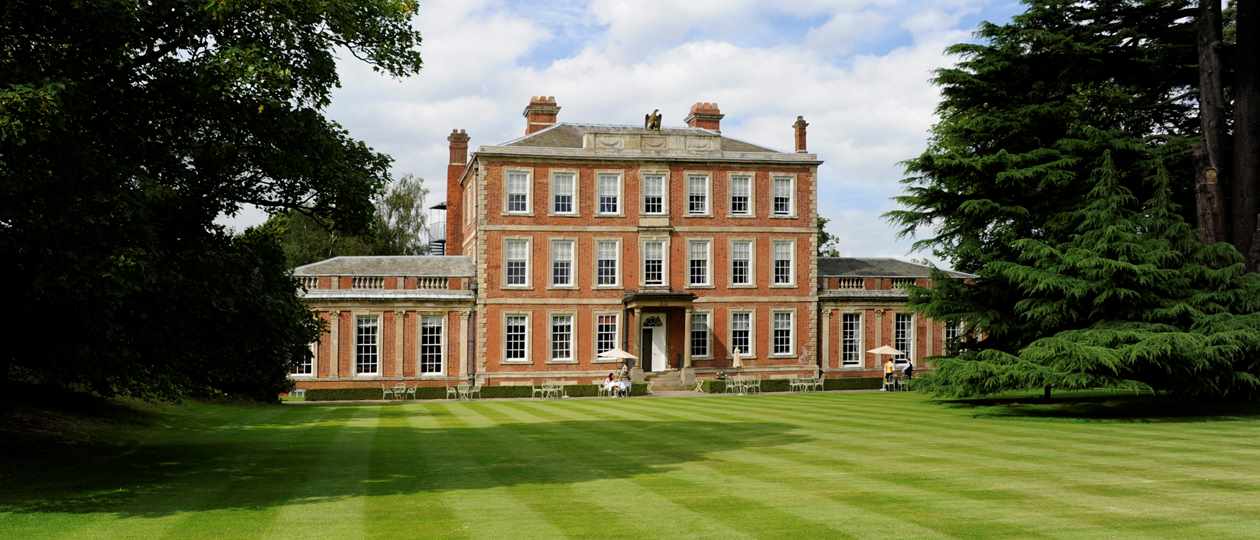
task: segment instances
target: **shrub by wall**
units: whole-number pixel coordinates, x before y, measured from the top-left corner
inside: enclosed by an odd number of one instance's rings
[[[855,377],[853,378],[827,379],[824,383],[824,390],[848,390],[877,389],[881,387],[882,379],[877,377]],[[790,380],[786,379],[761,380],[761,392],[785,392],[790,391]],[[707,393],[722,393],[725,389],[725,381],[719,380],[706,380],[702,382],[702,390]]]
[[[305,391],[305,401],[341,401],[378,400],[382,399],[382,391],[378,388],[341,388],[339,389],[309,389]],[[531,386],[483,386],[480,393],[482,398],[528,398],[532,396]],[[586,397],[599,395],[595,384],[565,385],[565,394],[571,397]],[[416,399],[443,399],[447,396],[445,387],[419,387],[416,393]],[[631,396],[647,395],[647,384],[633,384],[631,388]]]

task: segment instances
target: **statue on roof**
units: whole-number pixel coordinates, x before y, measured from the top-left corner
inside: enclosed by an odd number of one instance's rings
[[[645,115],[644,129],[652,130],[661,130],[661,116],[658,109],[655,108],[653,112]]]

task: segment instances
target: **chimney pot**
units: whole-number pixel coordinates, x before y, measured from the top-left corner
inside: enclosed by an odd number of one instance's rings
[[[523,115],[527,121],[525,130],[525,134],[528,135],[551,126],[557,122],[558,113],[560,109],[554,96],[532,96],[528,104],[523,111]]]
[[[688,116],[685,118],[685,122],[689,127],[705,129],[720,132],[720,121],[724,116],[721,112],[717,103],[711,102],[697,102],[691,106]]]
[[[795,133],[795,149],[797,153],[807,153],[807,134],[806,130],[808,123],[804,120],[803,116],[798,116],[794,124],[793,125]]]

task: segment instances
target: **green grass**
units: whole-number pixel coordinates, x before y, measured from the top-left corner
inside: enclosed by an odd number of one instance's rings
[[[28,426],[61,421],[71,435],[68,443],[26,429],[20,437],[10,431],[0,481],[0,538],[189,538],[596,537],[828,537],[961,537],[1020,538],[1065,537],[1253,538],[1260,535],[1260,416],[1239,411],[1199,411],[1176,404],[1094,398],[1059,407],[1002,402],[937,404],[912,393],[823,393],[662,399],[408,403],[401,405],[141,405],[96,413],[96,417],[26,417]]]

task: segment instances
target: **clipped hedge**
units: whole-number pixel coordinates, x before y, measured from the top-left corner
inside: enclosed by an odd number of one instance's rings
[[[872,390],[881,388],[883,381],[882,377],[846,377],[844,378],[828,379],[824,381],[824,390]]]
[[[824,383],[824,390],[850,390],[879,389],[882,384],[882,379],[878,377],[850,377],[852,378],[826,379]],[[786,392],[791,390],[789,379],[762,379],[761,384],[761,392]],[[705,393],[723,393],[725,389],[725,380],[704,380],[701,387]]]
[[[313,389],[305,390],[305,401],[349,401],[378,400],[382,399],[382,392],[380,388],[361,388]],[[532,396],[532,387],[527,386],[482,386],[480,394],[482,398],[528,398]],[[565,394],[570,397],[590,397],[598,395],[597,385],[593,384],[565,385]],[[418,387],[415,399],[446,399],[446,387]],[[647,384],[631,384],[631,396],[647,395]]]

